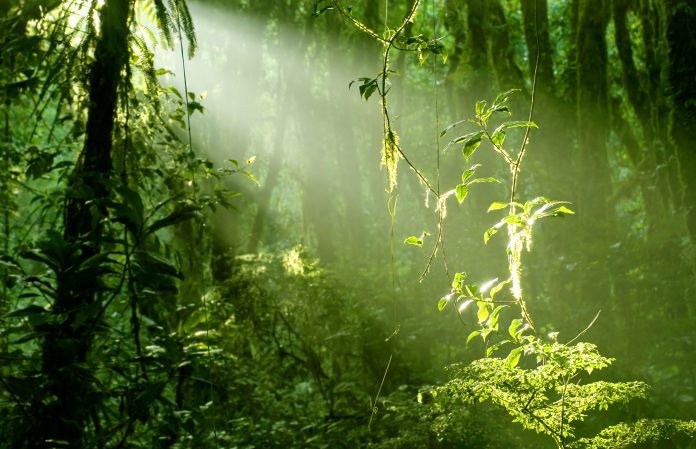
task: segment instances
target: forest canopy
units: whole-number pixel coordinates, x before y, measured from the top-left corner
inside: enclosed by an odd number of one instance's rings
[[[0,2],[0,279],[0,448],[31,448],[694,448],[696,439],[696,325],[696,3],[675,0],[109,0],[11,0]]]

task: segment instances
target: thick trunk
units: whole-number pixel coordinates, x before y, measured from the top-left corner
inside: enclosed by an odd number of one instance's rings
[[[496,0],[489,3],[489,9],[491,28],[491,48],[492,66],[496,74],[497,82],[499,91],[506,91],[513,88],[524,88],[522,72],[515,62],[514,53],[509,36],[509,29],[504,11],[500,1]]]
[[[657,170],[658,160],[656,151],[652,149],[655,138],[651,122],[647,90],[641,87],[641,77],[635,64],[629,32],[626,21],[630,2],[626,0],[614,0],[613,7],[614,36],[621,63],[623,87],[640,123],[644,141],[652,148],[646,152],[640,151],[637,142],[626,142],[629,156],[634,166],[640,173],[640,186],[645,204],[649,225],[653,230],[662,217],[666,217],[665,204],[669,204],[669,191],[665,189],[666,183],[662,182],[663,174]],[[623,137],[628,136],[629,127],[621,122],[617,122],[616,127],[624,129]],[[615,115],[619,115],[618,110]]]
[[[675,151],[678,159],[680,172],[680,198],[692,247],[696,241],[696,193],[696,151],[694,147],[696,143],[696,79],[696,27],[696,7],[687,2],[672,0],[664,0],[665,20],[664,31],[667,45],[668,71],[667,77],[671,99],[671,109],[669,119],[669,140]],[[693,269],[696,277],[696,252],[692,248],[689,252]]]
[[[555,84],[553,68],[552,55],[548,26],[548,6],[546,0],[521,0],[521,6],[523,17],[523,25],[526,45],[528,52],[528,68],[530,79],[532,78],[536,69],[537,77],[537,90],[540,100],[546,100],[545,96],[552,97]],[[538,54],[538,69],[537,67],[537,56]]]
[[[611,279],[605,274],[614,272],[606,252],[614,241],[615,226],[613,220],[612,194],[607,143],[609,136],[609,126],[607,64],[607,50],[605,34],[609,13],[604,0],[580,0],[576,46],[577,50],[576,72],[577,76],[576,93],[577,143],[573,176],[577,190],[576,207],[578,215],[574,221],[577,237],[573,246],[574,257],[578,265],[579,288],[574,297],[582,306],[575,309],[582,310],[589,304],[598,304],[610,314],[620,307],[611,294],[612,290]]]
[[[53,308],[57,322],[48,330],[43,345],[43,370],[46,377],[46,407],[37,433],[31,435],[31,440],[40,435],[39,446],[52,446],[50,440],[63,441],[70,447],[81,447],[86,422],[96,404],[90,388],[91,376],[84,368],[92,338],[93,323],[96,318],[99,307],[95,307],[99,286],[97,277],[80,271],[79,267],[102,249],[102,229],[103,203],[109,192],[108,184],[112,169],[111,148],[117,97],[117,90],[128,55],[128,31],[127,22],[130,9],[130,0],[108,0],[100,12],[101,34],[96,46],[90,79],[88,118],[85,143],[77,165],[72,175],[66,198],[66,207],[64,219],[64,239],[67,246],[73,249],[71,264],[57,274],[57,295]]]
[[[490,81],[491,77],[490,68],[488,63],[486,19],[488,7],[488,0],[467,0],[467,20],[468,24],[467,49],[467,60],[471,73],[467,89],[469,96],[463,100],[468,104],[473,104],[475,101],[485,99],[491,91]]]
[[[582,0],[580,6],[577,39],[577,117],[578,139],[578,166],[582,172],[578,175],[583,181],[578,206],[583,225],[592,226],[599,221],[605,221],[609,216],[609,206],[605,200],[609,193],[610,179],[607,152],[607,142],[609,134],[608,92],[607,73],[607,50],[605,36],[607,12],[603,0]]]

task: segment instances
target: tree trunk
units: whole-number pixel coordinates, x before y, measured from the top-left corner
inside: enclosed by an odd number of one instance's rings
[[[680,197],[688,232],[691,240],[690,257],[695,277],[696,273],[696,210],[694,198],[696,198],[696,154],[696,103],[696,39],[696,6],[687,2],[674,0],[664,0],[665,21],[664,29],[667,48],[668,68],[667,76],[671,101],[671,109],[669,117],[669,141],[674,148],[679,162],[680,178]]]
[[[524,90],[523,77],[522,72],[515,62],[514,53],[509,36],[509,29],[503,8],[499,0],[489,2],[489,9],[491,28],[491,48],[492,66],[496,74],[497,82],[499,91],[506,91],[513,88],[518,88]]]
[[[576,227],[576,238],[572,246],[578,267],[579,289],[575,297],[583,307],[574,308],[581,311],[587,304],[600,305],[607,313],[612,313],[618,306],[611,294],[612,286],[606,273],[612,273],[607,255],[615,227],[612,219],[613,207],[610,201],[612,190],[607,150],[609,131],[607,64],[607,49],[605,35],[609,12],[604,0],[580,0],[577,36],[577,82],[576,86],[577,148],[573,175],[577,192],[576,208],[578,215],[574,222]]]
[[[614,0],[613,7],[614,36],[621,63],[623,87],[640,123],[644,141],[649,145],[650,150],[646,152],[640,151],[637,142],[627,142],[628,153],[634,166],[639,174],[641,192],[645,203],[649,226],[653,231],[657,225],[666,215],[665,204],[669,204],[669,191],[665,189],[665,183],[659,182],[663,176],[657,169],[657,163],[656,151],[652,149],[655,138],[651,124],[647,90],[642,88],[640,75],[634,61],[631,41],[626,21],[627,14],[630,3],[628,0]],[[615,128],[622,128],[621,123],[616,123]],[[621,114],[617,111],[615,115]],[[628,127],[623,128],[628,131]]]
[[[48,447],[54,445],[49,441],[63,441],[69,447],[82,447],[85,424],[96,404],[91,389],[91,375],[84,367],[93,337],[94,322],[97,318],[100,307],[97,303],[99,286],[98,277],[79,270],[84,263],[102,250],[104,202],[109,192],[108,184],[112,170],[112,133],[117,102],[117,89],[122,79],[122,71],[128,57],[128,18],[130,10],[130,0],[108,0],[100,12],[101,32],[95,51],[91,70],[88,115],[85,144],[71,177],[65,203],[63,240],[71,252],[70,264],[57,274],[57,294],[53,309],[57,323],[50,327],[43,343],[43,371],[46,377],[45,407],[39,427],[29,439],[33,440],[40,434],[39,446]]]

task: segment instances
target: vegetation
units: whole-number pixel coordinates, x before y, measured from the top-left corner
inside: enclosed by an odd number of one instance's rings
[[[0,3],[0,164],[0,279],[0,447],[15,448],[277,448],[601,448],[696,447],[693,296],[696,291],[696,218],[693,183],[696,118],[696,6],[673,0],[412,0],[395,2],[155,0],[22,0]]]

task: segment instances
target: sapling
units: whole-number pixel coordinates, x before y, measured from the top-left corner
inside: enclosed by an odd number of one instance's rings
[[[559,449],[574,448],[624,448],[630,445],[670,439],[678,435],[693,438],[696,434],[696,422],[665,419],[643,419],[633,423],[621,423],[606,428],[593,437],[578,436],[576,425],[593,411],[605,410],[611,405],[647,396],[648,386],[641,381],[624,382],[588,381],[593,372],[608,367],[614,360],[600,355],[595,344],[576,341],[589,327],[574,339],[565,343],[558,341],[558,332],[553,332],[545,336],[540,335],[529,311],[522,287],[522,254],[532,248],[532,231],[540,218],[573,215],[567,202],[538,197],[522,202],[517,199],[520,168],[526,154],[529,130],[538,126],[529,117],[529,121],[505,121],[491,131],[490,122],[495,115],[510,114],[507,102],[512,90],[499,95],[489,107],[485,101],[477,101],[475,119],[465,120],[476,125],[477,130],[451,140],[450,146],[461,145],[465,159],[470,159],[483,141],[487,141],[508,166],[511,179],[508,201],[491,203],[488,212],[507,211],[496,223],[485,231],[483,238],[485,243],[502,229],[508,230],[506,252],[508,263],[507,279],[484,286],[468,283],[466,272],[455,273],[449,294],[439,300],[438,307],[441,311],[452,303],[460,314],[473,303],[478,327],[470,333],[466,343],[480,337],[486,346],[485,356],[469,364],[456,364],[450,367],[451,380],[431,393],[436,397],[470,403],[489,400],[501,407],[519,424],[551,439]],[[504,147],[507,131],[513,128],[525,128],[525,134],[517,152]],[[469,180],[478,164],[463,172],[462,181],[453,191],[461,203],[466,197],[459,192],[468,191]],[[501,311],[511,307],[517,316],[506,323],[501,322]],[[444,133],[466,121],[460,121],[445,129]],[[441,408],[452,403],[440,400]]]

